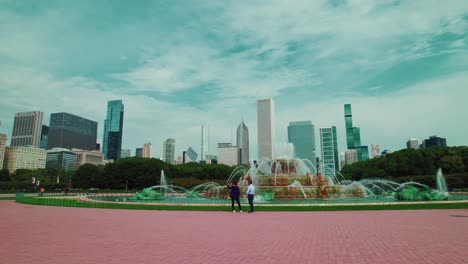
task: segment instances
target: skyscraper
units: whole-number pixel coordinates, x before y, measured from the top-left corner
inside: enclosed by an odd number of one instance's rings
[[[94,121],[71,114],[62,112],[63,113],[53,113],[50,117],[50,124],[48,130],[47,149],[58,148],[64,148],[68,149],[75,148],[86,150],[96,150],[97,131],[98,123]]]
[[[170,138],[166,140],[163,145],[163,159],[166,163],[173,164],[175,163],[175,139]]]
[[[147,158],[151,158],[152,156],[152,146],[150,142],[143,144],[142,155],[142,157]]]
[[[3,169],[3,165],[5,156],[6,146],[7,139],[7,135],[5,134],[0,133],[0,170]]]
[[[232,146],[232,143],[218,143],[218,164],[224,164],[230,166],[238,165],[239,163],[239,150],[238,146]]]
[[[237,126],[236,137],[236,146],[240,148],[239,161],[240,164],[244,164],[248,165],[249,163],[249,134],[248,129],[243,120],[242,120],[238,127]]]
[[[58,148],[47,151],[46,162],[46,168],[64,169],[66,171],[75,170],[77,167],[77,154],[73,152],[66,150]]]
[[[36,147],[28,146],[15,146],[13,147],[6,147],[5,155],[4,168],[9,170],[10,173],[14,173],[18,169],[27,169],[32,170],[45,168],[47,150]]]
[[[354,163],[358,161],[357,156],[357,151],[354,149],[347,149],[349,150],[345,150],[345,164],[350,164]]]
[[[306,159],[310,161],[313,165],[315,170],[316,163],[315,165],[316,155],[315,141],[314,126],[311,121],[297,121],[295,122],[290,122],[288,128],[288,141],[294,145],[295,155],[297,158]]]
[[[11,146],[30,146],[39,147],[40,143],[42,128],[43,112],[37,111],[31,112],[24,112],[16,113],[14,121],[12,137],[11,142]]]
[[[143,148],[136,148],[135,153],[135,157],[143,157]]]
[[[131,157],[131,150],[129,149],[121,149],[121,158],[127,158]]]
[[[274,129],[275,125],[274,112],[274,103],[273,99],[270,98],[266,99],[262,99],[257,101],[257,113],[258,135],[258,159],[264,158],[275,159],[274,148],[275,133]]]
[[[434,135],[435,136],[430,136],[429,139],[425,139],[422,144],[424,148],[437,147],[435,146],[442,147],[447,147],[446,138],[442,138]]]
[[[413,149],[419,149],[419,144],[418,139],[412,139],[414,138],[410,139],[406,142],[407,148],[408,149],[412,148]]]
[[[185,155],[183,157],[183,161],[184,163],[191,162],[197,162],[198,160],[198,153],[191,147],[190,147],[185,151]]]
[[[361,146],[360,128],[358,127],[353,127],[352,117],[352,113],[351,104],[345,104],[344,107],[345,121],[346,133],[347,145],[347,149],[354,149],[357,151],[358,161],[365,160],[369,159],[369,151],[367,146]]]
[[[321,169],[323,174],[330,176],[335,176],[337,171],[339,170],[339,160],[337,140],[336,126],[330,127],[324,127],[320,128],[320,138],[322,161],[322,165]]]
[[[372,158],[378,157],[382,154],[380,154],[380,149],[379,145],[375,144],[371,144],[371,150]]]
[[[122,137],[123,129],[124,107],[122,100],[115,100],[113,101],[108,101],[107,112],[107,117],[104,123],[103,144],[103,148],[104,158],[107,159],[117,160],[121,154]]]
[[[209,125],[203,124],[202,123],[201,130],[201,147],[200,160],[206,160],[208,155],[210,155],[210,129]]]

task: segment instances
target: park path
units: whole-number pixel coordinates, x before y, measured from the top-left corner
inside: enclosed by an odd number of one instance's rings
[[[53,207],[18,204],[13,201],[0,201],[0,263],[110,263],[114,264],[129,263],[306,263],[468,263],[468,210],[365,211],[319,212],[257,212],[253,214],[224,212],[153,211],[98,209]]]

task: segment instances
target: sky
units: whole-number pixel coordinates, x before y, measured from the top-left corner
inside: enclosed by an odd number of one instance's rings
[[[235,140],[235,129],[243,119],[249,129],[251,158],[257,158],[257,127],[256,100],[271,97],[275,102],[277,155],[281,155],[287,140],[287,124],[292,121],[311,120],[315,126],[317,151],[319,145],[318,128],[335,125],[338,131],[338,146],[341,153],[346,147],[343,104],[352,103],[354,126],[360,127],[362,145],[379,144],[380,149],[398,150],[404,148],[408,138],[425,139],[434,134],[445,137],[449,146],[468,145],[468,1],[462,0],[409,0],[314,0],[230,1],[204,0],[115,1],[62,0],[28,1],[0,0],[0,133],[6,133],[10,139],[15,113],[36,110],[44,111],[44,124],[48,125],[51,113],[68,112],[99,122],[98,138],[101,143],[108,100],[122,99],[125,106],[123,148],[131,149],[132,154],[147,141],[152,143],[155,157],[162,157],[163,141],[170,137],[176,139],[176,157],[190,146],[200,153],[201,123],[210,124],[210,149],[216,154],[215,144]]]

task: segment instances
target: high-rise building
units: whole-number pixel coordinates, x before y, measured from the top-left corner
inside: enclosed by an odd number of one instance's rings
[[[435,146],[442,147],[447,147],[446,138],[442,138],[434,135],[435,136],[430,136],[429,139],[425,139],[423,142],[423,146],[424,148],[437,147]]]
[[[248,129],[243,120],[242,121],[237,128],[236,135],[236,143],[239,148],[240,148],[240,152],[239,163],[242,164],[248,165],[249,163],[249,134]]]
[[[46,168],[63,169],[66,171],[75,170],[77,167],[77,154],[67,149],[57,148],[52,149],[47,151],[46,162]]]
[[[0,132],[0,170],[3,169],[3,165],[5,157],[6,145],[7,139],[7,135],[5,134],[1,134]]]
[[[205,160],[207,159],[207,155],[210,155],[210,129],[209,125],[203,124],[202,123],[201,130],[201,147],[200,160]]]
[[[135,152],[135,156],[138,157],[143,157],[143,148],[136,148]]]
[[[194,149],[190,147],[185,151],[185,154],[183,156],[183,163],[193,162],[197,162],[198,160],[198,153],[194,151]]]
[[[321,157],[322,155],[322,173],[328,176],[335,176],[337,171],[339,170],[339,160],[337,140],[336,126],[330,127],[323,127],[319,129],[320,131]]]
[[[92,151],[87,150],[75,149],[71,149],[71,151],[77,155],[76,160],[76,167],[78,168],[83,165],[87,163],[89,163],[97,166],[100,165],[104,165],[103,153],[97,150],[90,150]]]
[[[4,168],[8,169],[10,173],[14,173],[18,169],[28,169],[32,170],[45,168],[47,150],[36,147],[18,146],[14,146],[12,147],[6,147],[5,156]]]
[[[47,149],[48,141],[48,135],[49,127],[45,125],[42,125],[41,135],[40,144],[40,148]]]
[[[183,160],[181,155],[178,155],[176,162],[177,165],[183,164]]]
[[[371,146],[371,150],[372,158],[378,157],[382,154],[380,154],[380,150],[379,145],[375,144],[372,144]]]
[[[257,114],[258,136],[258,159],[266,158],[273,159],[275,156],[274,150],[275,130],[274,103],[273,99],[269,98],[267,99],[262,99],[257,101]]]
[[[14,121],[12,137],[11,142],[11,146],[30,146],[39,147],[40,145],[41,136],[42,128],[43,112],[37,111],[31,112],[24,112],[16,113]]]
[[[361,146],[360,128],[358,127],[353,127],[352,117],[352,113],[351,104],[345,104],[344,107],[345,121],[346,133],[347,145],[347,149],[356,149],[358,157],[358,161],[365,160],[369,159],[369,151],[367,146]]]
[[[121,154],[122,137],[123,129],[124,107],[122,100],[116,100],[112,101],[108,101],[107,112],[107,117],[104,123],[103,144],[103,148],[104,158],[108,160],[116,160],[120,158]]]
[[[345,150],[345,164],[350,164],[354,163],[358,161],[357,155],[357,151],[354,149],[347,149],[349,150]]]
[[[69,113],[62,112],[60,113],[53,113],[50,117],[50,124],[48,130],[48,138],[47,149],[60,148],[67,148],[65,149],[77,148],[87,150],[95,150],[96,146],[98,123],[94,121],[77,116]]]
[[[412,139],[410,139],[406,142],[407,148],[408,149],[412,148],[413,149],[417,149],[415,150],[419,149],[419,144],[418,139],[410,138]]]
[[[129,149],[121,149],[121,158],[127,158],[131,157],[131,150]]]
[[[238,165],[239,163],[239,149],[237,146],[233,146],[232,143],[218,143],[218,150],[217,148],[218,154],[218,164],[224,164],[230,166]]]
[[[142,155],[142,157],[147,158],[151,158],[152,156],[152,146],[150,142],[143,144]]]
[[[305,159],[309,160],[313,165],[315,170],[315,162],[316,154],[314,126],[311,121],[297,121],[295,122],[290,122],[288,128],[288,141],[294,145],[295,154],[296,158]]]
[[[170,138],[166,140],[163,145],[163,161],[167,162],[165,163],[174,164],[175,162],[175,139]]]

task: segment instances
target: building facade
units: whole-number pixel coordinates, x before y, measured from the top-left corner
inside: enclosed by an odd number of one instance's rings
[[[147,158],[151,158],[152,156],[152,146],[150,142],[143,144],[142,153],[142,157]]]
[[[410,138],[412,139],[409,139],[406,143],[407,149],[417,149],[415,150],[419,149],[419,144],[418,139]]]
[[[380,149],[379,145],[375,144],[372,144],[371,147],[371,152],[372,158],[375,158],[380,156],[381,155],[380,153]]]
[[[10,173],[14,173],[18,169],[28,169],[32,170],[45,168],[46,162],[47,150],[36,147],[16,146],[11,147],[6,147],[5,156],[4,168],[8,169]]]
[[[201,147],[200,160],[206,160],[208,155],[210,155],[210,126],[206,124],[202,124],[201,129]]]
[[[115,100],[113,101],[108,101],[107,112],[107,117],[104,123],[103,144],[103,148],[104,158],[108,160],[116,160],[120,158],[121,154],[122,138],[123,128],[124,110],[124,106],[121,100]]]
[[[78,168],[83,165],[88,163],[91,164],[98,166],[100,165],[104,165],[104,157],[103,153],[97,150],[89,150],[75,149],[71,149],[72,152],[76,154],[76,168]]]
[[[339,170],[339,157],[338,150],[337,137],[336,126],[330,127],[323,127],[319,129],[320,133],[321,154],[322,158],[321,163],[321,170],[323,174],[330,176],[335,176],[337,171]]]
[[[170,138],[166,140],[163,145],[163,161],[170,164],[175,164],[175,139]]]
[[[258,136],[258,160],[265,158],[271,159],[275,158],[274,148],[275,136],[275,128],[274,103],[273,99],[269,98],[270,99],[262,99],[257,101],[257,114]]]
[[[131,157],[131,150],[129,149],[121,149],[121,158],[127,158]]]
[[[0,134],[0,170],[4,168],[3,167],[5,157],[6,145],[7,139],[7,135],[5,134]]]
[[[60,148],[64,148],[68,149],[75,148],[89,150],[95,150],[96,148],[97,135],[98,123],[94,121],[68,113],[62,112],[60,113],[53,113],[50,117],[50,124],[48,130],[48,138],[47,149]]]
[[[240,150],[238,146],[233,146],[232,143],[218,143],[218,149],[217,147],[218,157],[218,164],[224,164],[230,166],[232,166],[239,165],[239,154]]]
[[[143,148],[136,148],[135,153],[135,157],[143,157]]]
[[[369,160],[369,151],[368,146],[361,146],[360,127],[353,127],[352,115],[352,111],[351,104],[344,104],[344,112],[346,132],[347,149],[356,149],[358,157],[358,161],[365,160]]]
[[[46,162],[46,168],[61,169],[65,170],[66,171],[75,170],[77,167],[77,154],[69,150],[65,150],[60,148],[55,148],[47,151]]]
[[[297,121],[295,122],[290,122],[288,128],[288,142],[293,144],[296,158],[305,159],[309,160],[313,165],[315,169],[315,162],[316,154],[315,139],[314,126],[311,121]]]
[[[41,134],[42,130],[43,112],[37,111],[31,112],[24,112],[16,113],[14,121],[12,137],[10,146],[29,146],[38,147],[40,146]]]
[[[350,150],[345,150],[345,164],[350,164],[354,163],[358,161],[357,152],[355,149],[348,149]]]
[[[249,156],[249,133],[248,128],[244,122],[242,121],[237,128],[236,135],[236,143],[240,150],[239,155],[239,163],[242,164],[248,165],[250,157]]]
[[[40,142],[40,148],[47,149],[48,141],[48,135],[49,127],[45,125],[42,125],[41,135]]]
[[[430,136],[429,138],[424,140],[423,142],[423,146],[424,148],[437,147],[447,147],[446,138],[442,138],[437,136]]]
[[[183,157],[183,163],[193,162],[197,162],[198,160],[198,153],[191,147],[189,147],[185,152],[184,150]]]

